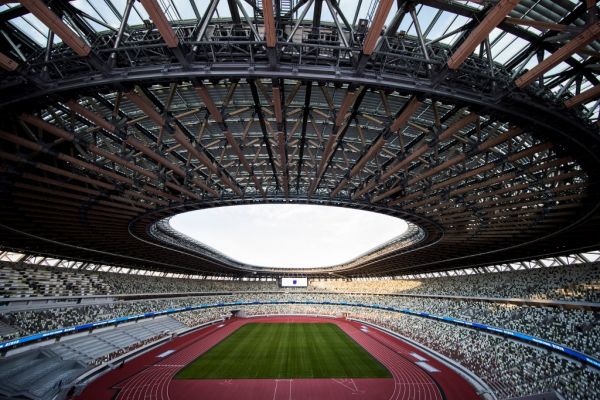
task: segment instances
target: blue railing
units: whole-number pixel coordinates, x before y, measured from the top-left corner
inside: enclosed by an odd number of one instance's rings
[[[48,331],[0,343],[0,350],[22,345],[26,343],[59,336],[68,333],[75,333],[109,325],[176,313],[210,308],[251,305],[279,305],[292,304],[315,305],[332,305],[368,308],[401,313],[403,314],[427,318],[479,330],[485,332],[503,335],[553,351],[600,369],[600,361],[585,354],[554,342],[518,332],[506,329],[459,319],[406,309],[376,304],[370,304],[328,301],[237,301],[205,304],[169,309],[116,318],[65,328]]]

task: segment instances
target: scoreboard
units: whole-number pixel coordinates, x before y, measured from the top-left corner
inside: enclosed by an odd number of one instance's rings
[[[281,287],[302,287],[306,288],[308,286],[308,282],[307,278],[281,278]]]

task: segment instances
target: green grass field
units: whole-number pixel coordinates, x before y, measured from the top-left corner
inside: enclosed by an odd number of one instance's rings
[[[175,377],[179,379],[217,379],[262,378],[381,378],[390,377],[390,372],[336,325],[329,323],[250,323],[241,327],[214,347],[185,367]]]

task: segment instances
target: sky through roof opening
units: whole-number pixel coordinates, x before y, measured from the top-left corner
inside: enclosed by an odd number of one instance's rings
[[[353,209],[327,206],[290,204],[260,204],[222,207],[186,212],[175,216],[170,219],[171,226],[178,231],[220,252],[233,260],[253,266],[283,268],[322,267],[338,265],[352,260],[403,234],[408,228],[407,223],[401,219],[377,213]]]

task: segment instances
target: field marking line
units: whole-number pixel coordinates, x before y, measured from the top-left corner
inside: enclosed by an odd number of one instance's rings
[[[353,388],[350,386],[344,383],[345,382],[341,379],[337,380],[339,379],[332,378],[332,382],[333,381],[346,388],[352,392],[358,392],[355,385],[354,384],[355,388]]]
[[[426,372],[419,366],[415,370],[411,372],[411,376],[415,380],[411,382],[423,389],[426,389],[428,393],[433,391],[432,398],[437,400],[444,399],[440,389],[435,382],[435,379],[430,374]],[[391,337],[380,331],[381,335],[378,335],[382,341],[384,341],[393,351],[402,363],[407,363],[414,366],[414,365],[419,364],[407,358],[407,353],[398,349],[398,345],[389,338]]]
[[[147,368],[134,375],[132,379],[127,380],[125,384],[122,385],[117,395],[117,399],[129,399],[136,398],[136,392],[142,388],[147,380],[149,376],[153,375],[154,368]]]
[[[278,381],[279,380],[275,379],[275,385],[273,399],[274,400],[276,399],[277,391]]]
[[[390,355],[386,353],[382,347],[378,347],[379,343],[370,336],[370,335],[360,331],[356,326],[345,321],[338,323],[338,325],[344,331],[368,352],[381,362],[388,370],[392,374],[394,386],[394,389],[391,394],[389,400],[397,400],[401,394],[404,396],[399,386],[400,379],[400,375],[394,364],[390,359]],[[369,339],[370,342],[361,340],[361,338]]]
[[[397,344],[391,341],[390,337],[384,333],[377,331],[381,333],[377,335],[381,341],[386,343],[386,347],[392,349],[392,356],[395,357],[400,364],[404,364],[412,367],[405,371],[405,377],[410,379],[405,382],[401,383],[406,388],[408,388],[408,399],[415,395],[411,392],[426,394],[428,399],[430,398],[438,400],[444,398],[439,388],[436,384],[432,376],[431,376],[420,368],[415,368],[415,362],[407,358],[407,353],[401,349],[399,349]]]
[[[201,354],[208,350],[211,346],[205,340],[208,339],[217,340],[216,344],[221,341],[227,335],[219,337],[219,335],[213,337],[211,333],[219,332],[222,336],[224,331],[229,332],[232,330],[232,326],[241,325],[239,324],[235,324],[235,320],[234,323],[230,323],[225,326],[226,329],[220,330],[216,329],[206,335],[204,335],[200,338],[193,341],[186,347],[181,349],[167,358],[167,360],[173,356],[173,361],[180,361],[184,362],[184,366],[186,366]],[[174,369],[170,375],[161,383],[161,400],[163,399],[170,400],[169,388],[172,380],[179,369]],[[163,397],[163,390],[165,395]]]
[[[171,370],[165,370],[162,375],[160,380],[156,382],[156,386],[154,392],[155,399],[163,399],[163,388],[165,388],[165,384],[166,385],[168,389],[168,383],[170,382],[171,378],[173,375],[173,371]],[[166,391],[167,395],[166,397],[168,398],[168,390]]]

